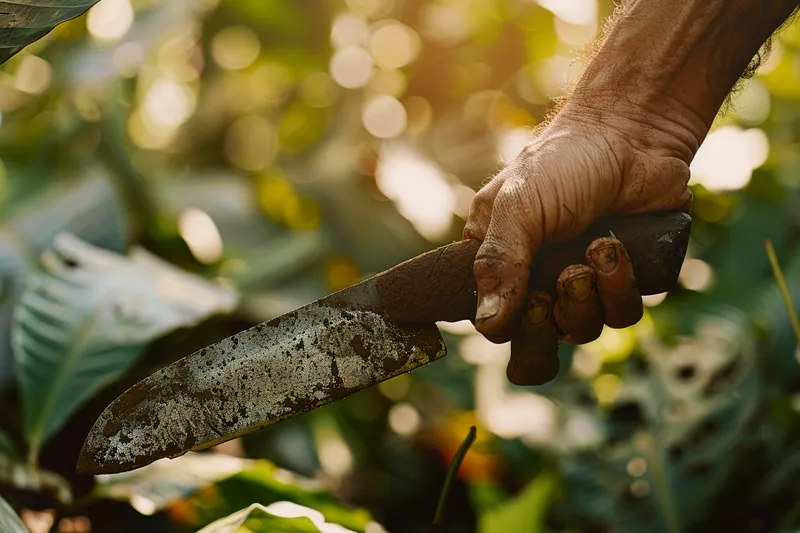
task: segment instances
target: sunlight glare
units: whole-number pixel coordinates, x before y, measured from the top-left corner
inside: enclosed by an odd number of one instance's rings
[[[407,403],[398,403],[391,408],[388,414],[388,421],[391,429],[400,436],[405,437],[409,437],[415,434],[419,429],[421,425],[421,418],[419,412],[411,405]]]
[[[146,94],[143,103],[143,111],[152,118],[169,127],[177,127],[186,121],[195,110],[196,98],[192,90],[186,85],[165,77],[162,77],[153,82]]]
[[[371,56],[366,50],[358,46],[347,46],[336,51],[330,60],[329,70],[332,77],[340,86],[352,89],[363,87],[370,81],[373,73],[373,65]]]
[[[406,145],[384,143],[376,172],[376,182],[378,187],[385,196],[394,201],[399,211],[415,228],[422,236],[432,241],[443,238],[450,230],[455,204],[453,192],[438,166]]]
[[[761,166],[767,159],[769,152],[769,141],[763,130],[756,128],[745,130],[735,125],[726,125],[711,131],[699,149],[690,167],[692,175],[690,184],[699,183],[712,192],[740,189],[749,183],[753,171]]]
[[[112,42],[120,39],[128,32],[132,25],[134,20],[134,12],[129,0],[102,0],[91,8],[88,13],[86,21],[87,30],[94,39],[98,41]]]
[[[706,291],[712,285],[714,277],[712,269],[708,263],[699,259],[687,259],[683,265],[679,275],[679,282],[687,289],[700,292]]]
[[[373,98],[365,104],[362,113],[362,119],[365,129],[371,134],[376,137],[385,139],[395,137],[399,135],[405,130],[407,123],[407,117],[405,109],[401,103],[394,97],[387,95],[382,95]]]
[[[245,26],[233,26],[224,29],[214,36],[211,43],[211,53],[214,60],[220,67],[229,70],[239,70],[250,66],[259,56],[261,49],[261,45],[258,35],[251,29]]]
[[[668,294],[667,292],[651,295],[642,296],[642,302],[645,307],[655,307],[662,303],[666,298]]]
[[[346,12],[337,16],[332,24],[331,35],[331,41],[334,46],[338,48],[361,45],[367,39],[369,32],[368,23],[364,17],[356,13],[350,12]]]
[[[195,258],[202,263],[207,264],[214,263],[221,258],[223,250],[223,242],[218,229],[212,218],[204,211],[194,208],[190,208],[181,214],[178,225],[180,234]]]
[[[598,5],[597,0],[538,0],[539,5],[550,11],[557,17],[562,20],[571,24],[580,25],[589,25],[596,22],[598,14]]]
[[[420,51],[420,39],[413,29],[397,21],[389,21],[383,20],[373,31],[370,37],[368,47],[371,54],[377,64],[386,68],[401,68],[412,62]]]
[[[288,501],[278,501],[272,503],[265,507],[266,511],[273,515],[284,518],[294,518],[305,517],[318,526],[326,521],[324,516],[320,511]]]
[[[509,162],[513,160],[518,156],[522,149],[534,139],[534,135],[531,128],[521,127],[502,132],[498,137],[497,144],[498,155],[502,161]]]
[[[52,78],[52,69],[49,63],[45,60],[34,55],[25,55],[22,59],[15,73],[14,84],[15,88],[21,91],[33,94],[38,94],[44,92],[50,85]]]
[[[329,436],[320,443],[318,451],[318,458],[321,466],[326,473],[335,478],[339,478],[351,472],[354,466],[352,453],[344,441],[337,437]]]

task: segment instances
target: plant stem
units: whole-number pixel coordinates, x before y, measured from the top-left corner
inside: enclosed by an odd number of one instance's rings
[[[800,321],[794,308],[793,302],[781,268],[779,264],[771,241],[767,240],[765,244],[767,254],[771,263],[776,280],[788,311],[791,323],[800,346]]]
[[[447,497],[453,481],[469,449],[474,442],[476,437],[476,426],[470,426],[469,431],[467,435],[457,451],[449,467],[440,495],[432,524],[432,531],[437,531],[441,521]]]

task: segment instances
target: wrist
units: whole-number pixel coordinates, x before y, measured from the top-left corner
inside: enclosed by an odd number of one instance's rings
[[[705,122],[689,109],[684,108],[680,103],[666,99],[656,102],[635,102],[616,99],[611,95],[605,95],[601,92],[574,93],[558,115],[563,119],[590,125],[601,129],[620,139],[631,149],[655,158],[667,157],[679,159],[688,165],[692,160],[709,129]]]
[[[607,31],[594,59],[589,63],[567,104],[588,117],[618,130],[636,147],[648,152],[678,157],[688,163],[697,151],[725,99],[762,45],[776,28],[789,17],[797,4],[797,0],[773,0],[769,2],[750,0],[631,0],[617,14],[617,22]]]

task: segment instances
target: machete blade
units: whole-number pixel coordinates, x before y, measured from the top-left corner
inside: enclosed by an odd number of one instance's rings
[[[372,278],[228,338],[176,361],[130,388],[107,408],[94,424],[82,448],[77,467],[78,472],[88,474],[118,473],[140,467],[164,457],[173,457],[210,447],[336,400],[444,356],[447,350],[435,324],[400,324],[388,318]]]

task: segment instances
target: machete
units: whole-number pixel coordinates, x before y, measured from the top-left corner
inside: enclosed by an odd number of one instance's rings
[[[339,399],[445,356],[446,348],[435,323],[473,319],[476,307],[476,285],[471,269],[480,244],[475,239],[455,242],[414,258],[355,285],[232,336],[174,362],[131,387],[102,412],[88,435],[78,459],[77,472],[88,474],[106,474],[132,470],[159,459],[205,449]],[[691,220],[685,213],[609,217],[598,221],[584,234],[566,243],[543,247],[531,268],[531,290],[553,290],[558,275],[568,264],[585,263],[585,249],[594,239],[612,234],[623,243],[632,262],[640,292],[644,295],[666,292],[675,285],[688,245]]]

